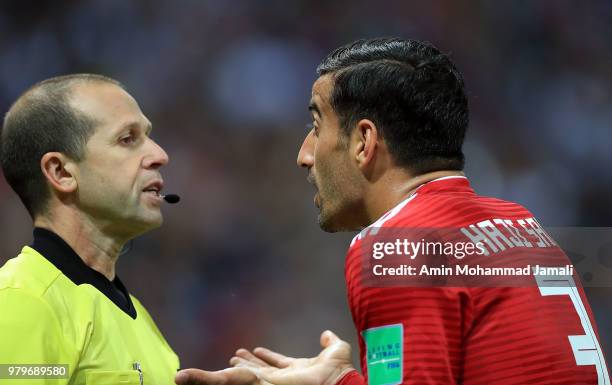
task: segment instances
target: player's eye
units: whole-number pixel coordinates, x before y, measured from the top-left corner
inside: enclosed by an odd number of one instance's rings
[[[315,123],[308,123],[307,125],[306,123],[306,128],[309,133],[312,131],[316,137],[317,135],[318,137],[318,128]]]

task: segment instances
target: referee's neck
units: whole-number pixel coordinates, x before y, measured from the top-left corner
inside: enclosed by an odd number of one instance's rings
[[[117,237],[110,236],[91,224],[84,221],[71,221],[67,217],[53,216],[56,218],[62,218],[62,220],[51,220],[47,217],[39,216],[34,220],[34,226],[46,229],[53,232],[62,238],[76,253],[84,262],[86,265],[104,275],[109,281],[113,281],[115,277],[115,265],[122,249],[127,240],[118,240]]]

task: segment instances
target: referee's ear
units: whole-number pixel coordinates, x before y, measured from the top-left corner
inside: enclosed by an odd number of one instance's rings
[[[42,156],[40,165],[43,174],[49,183],[52,189],[62,193],[73,193],[77,188],[77,181],[73,173],[74,169],[74,162],[64,154],[59,152],[48,152]]]

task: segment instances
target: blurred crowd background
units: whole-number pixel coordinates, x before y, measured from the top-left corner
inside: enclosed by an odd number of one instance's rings
[[[394,35],[430,41],[449,54],[465,76],[472,112],[466,147],[467,173],[478,192],[520,202],[532,210],[545,226],[612,226],[612,1],[399,1],[231,0],[128,1],[120,0],[62,1],[7,0],[0,3],[0,110],[4,113],[19,94],[35,82],[59,74],[94,71],[123,81],[154,125],[154,137],[168,152],[172,162],[162,170],[168,191],[182,194],[181,204],[165,208],[165,226],[135,241],[130,251],[119,260],[118,273],[130,291],[145,304],[186,367],[223,368],[237,347],[267,346],[298,357],[318,353],[318,334],[328,327],[350,341],[357,340],[345,299],[343,272],[344,253],[353,234],[326,234],[318,229],[312,198],[314,191],[296,165],[296,156],[310,118],[306,109],[317,64],[330,50],[357,38]],[[31,239],[30,219],[3,178],[0,182],[0,263],[16,255]],[[607,352],[612,348],[612,289],[599,287],[587,289]]]

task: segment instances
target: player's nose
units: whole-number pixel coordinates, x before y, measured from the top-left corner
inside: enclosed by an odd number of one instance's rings
[[[311,168],[314,164],[314,128],[308,134],[304,140],[298,154],[297,163],[298,167]]]

